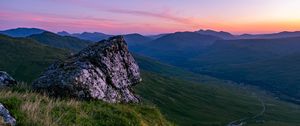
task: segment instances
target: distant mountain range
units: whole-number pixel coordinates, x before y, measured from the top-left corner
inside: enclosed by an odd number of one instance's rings
[[[300,35],[300,31],[285,31],[276,33],[264,34],[250,34],[234,35],[228,32],[223,31],[205,30],[202,29],[194,32],[204,35],[209,35],[217,37],[224,39],[269,39],[280,38],[295,37],[299,37]],[[57,33],[58,35],[65,36],[69,36],[76,37],[82,39],[96,42],[101,40],[106,39],[114,35],[107,34],[99,32],[93,32],[73,33],[69,33],[65,31],[62,31]],[[15,29],[10,29],[2,31],[0,31],[0,34],[3,34],[14,37],[26,37],[35,34],[39,34],[48,30],[46,30],[35,28],[17,28]],[[140,36],[143,36],[153,40],[164,36],[170,34],[175,34],[173,33],[162,33],[164,34],[150,35],[146,36],[142,35]],[[129,35],[133,35],[131,34],[126,34],[123,36]],[[136,34],[140,35],[141,34],[135,33]]]
[[[269,39],[282,38],[295,37],[299,37],[300,35],[300,31],[296,31],[292,32],[285,31],[283,32],[276,33],[266,34],[255,34],[257,35],[249,34],[245,34],[238,36],[238,39]]]
[[[130,51],[140,55],[150,57],[159,61],[189,70],[196,73],[206,74],[243,83],[246,83],[258,86],[277,94],[282,98],[289,100],[295,98],[300,100],[300,89],[299,82],[300,74],[297,65],[299,64],[298,60],[300,56],[300,32],[284,32],[269,34],[264,34],[252,35],[248,34],[240,35],[233,35],[225,31],[202,30],[193,32],[179,32],[148,36],[144,36],[139,34],[130,34],[124,35],[129,47]],[[15,37],[23,37],[42,44],[63,49],[70,49],[73,51],[77,51],[89,45],[92,41],[95,42],[106,38],[112,36],[101,33],[87,33],[89,32],[70,34],[66,32],[52,33],[45,30],[32,28],[18,28],[0,32],[0,33]],[[297,100],[292,100],[297,102]]]
[[[108,35],[103,33],[97,32],[89,33],[91,32],[75,33],[71,34],[65,31],[61,31],[63,32],[59,32],[56,34],[63,36],[70,36],[79,38],[85,40],[87,40],[95,42],[102,41],[100,40],[106,39],[113,36],[114,35]]]
[[[0,34],[9,35],[7,36],[16,37],[25,37],[35,34],[39,34],[43,32],[45,32],[45,30],[34,28],[17,28],[15,29],[11,29],[3,31],[0,31]]]

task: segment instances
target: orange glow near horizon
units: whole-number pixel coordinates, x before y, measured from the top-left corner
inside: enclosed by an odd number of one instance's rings
[[[127,1],[115,0],[106,1],[102,0],[92,0],[88,1],[78,0],[45,0],[41,1],[31,0],[22,1],[16,0],[0,1],[0,30],[19,27],[34,27],[41,28],[56,32],[64,30],[71,32],[81,32],[85,31],[92,32],[102,32],[110,34],[140,33],[143,34],[154,34],[181,31],[195,31],[201,29],[210,29],[220,31],[226,31],[235,34],[252,33],[252,34],[277,32],[284,31],[300,31],[300,15],[297,13],[300,12],[300,0],[236,0],[187,0],[183,1],[167,0],[153,0],[149,1],[139,0],[131,0]]]

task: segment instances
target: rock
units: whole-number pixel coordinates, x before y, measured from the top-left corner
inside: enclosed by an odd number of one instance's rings
[[[3,71],[0,71],[0,88],[13,86],[14,85],[17,83],[10,75]]]
[[[129,53],[127,45],[122,36],[115,36],[117,37],[112,37],[107,40],[103,40],[82,50],[79,53],[69,57],[69,58],[64,61],[59,61],[48,68],[38,79],[33,82],[33,88],[40,91],[46,91],[49,95],[54,96],[67,96],[74,97],[82,99],[97,99],[105,101],[111,103],[127,103],[131,102],[135,103],[140,101],[131,89],[131,87],[141,81],[140,73],[139,68],[131,54]]]
[[[15,118],[12,117],[7,109],[0,103],[0,116],[3,118],[5,125],[9,125],[14,126],[16,125],[16,121]]]

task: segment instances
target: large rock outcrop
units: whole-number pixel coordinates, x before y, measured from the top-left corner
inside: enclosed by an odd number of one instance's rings
[[[6,125],[15,126],[16,125],[16,121],[14,117],[12,117],[8,110],[0,103],[0,117],[2,117],[4,122],[2,122]],[[2,125],[1,122],[0,125]]]
[[[9,87],[10,87],[16,84],[17,82],[7,73],[3,71],[0,71],[0,88]]]
[[[116,36],[99,42],[84,49],[77,54],[70,57],[64,61],[59,61],[48,68],[38,79],[33,82],[33,88],[37,90],[49,92],[48,93],[53,96],[67,96],[76,97],[82,99],[97,99],[112,103],[116,103],[123,102],[121,103],[135,102],[133,103],[139,102],[138,97],[132,92],[131,87],[141,81],[140,73],[139,68],[131,54],[129,53],[127,45],[122,36]]]

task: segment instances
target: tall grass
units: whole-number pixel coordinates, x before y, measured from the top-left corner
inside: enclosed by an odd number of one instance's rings
[[[80,125],[89,126],[94,126],[109,125],[113,126],[117,125],[128,126],[157,126],[172,125],[163,117],[158,109],[153,106],[140,104],[110,104],[99,101],[81,101],[73,99],[61,99],[48,97],[48,96],[33,92],[25,86],[26,84],[22,83],[15,87],[8,89],[4,90],[0,90],[0,102],[4,104],[11,113],[16,119],[18,125],[25,126],[52,126],[71,125],[82,126]]]

